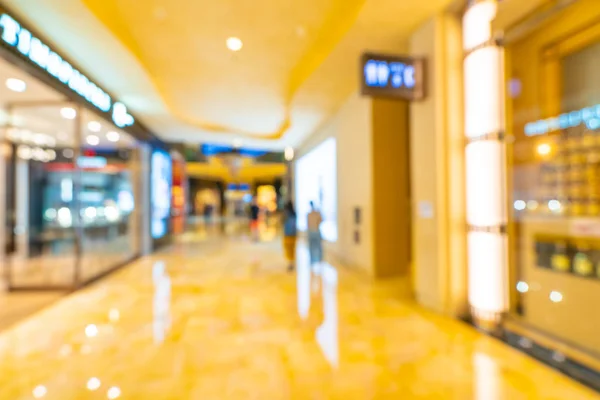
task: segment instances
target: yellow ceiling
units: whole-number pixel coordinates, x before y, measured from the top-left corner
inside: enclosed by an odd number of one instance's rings
[[[364,0],[306,0],[301,2],[264,0],[198,2],[185,0],[147,2],[142,8],[138,0],[82,0],[85,4],[137,58],[149,73],[155,86],[170,112],[179,119],[204,130],[255,135],[265,138],[279,138],[290,126],[289,106],[296,90],[329,53],[354,22]],[[241,37],[247,47],[238,53],[232,53],[225,48],[225,40],[231,36]]]
[[[214,1],[176,0],[7,0],[6,2],[63,48],[95,78],[129,104],[131,109],[167,140],[199,141],[227,137],[248,137],[281,144],[299,141],[322,124],[350,93],[357,89],[358,57],[363,50],[402,52],[410,32],[427,18],[454,0],[225,0]],[[231,36],[240,37],[245,44],[241,52],[233,53],[226,49],[225,40]],[[99,51],[104,63],[92,61],[100,58]]]

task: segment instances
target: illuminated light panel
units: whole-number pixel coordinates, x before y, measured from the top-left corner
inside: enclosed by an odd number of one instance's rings
[[[470,225],[481,226],[494,226],[505,223],[506,219],[504,208],[504,192],[501,183],[504,179],[502,170],[503,160],[502,143],[495,141],[478,141],[469,144],[466,149],[466,187],[467,221]]]
[[[468,52],[464,62],[465,137],[471,139],[504,132],[504,91],[503,50],[493,43],[491,23],[495,16],[497,8],[495,0],[475,2],[467,11],[463,18],[463,49]],[[504,181],[505,173],[504,142],[492,140],[470,141],[465,150],[467,221],[469,225],[477,227],[502,228],[507,222]],[[507,239],[502,233],[470,231],[467,238],[468,246],[469,303],[476,321],[498,323],[500,315],[508,309]],[[524,204],[518,201],[517,208],[522,208]]]
[[[507,309],[508,303],[507,288],[505,284],[507,280],[504,266],[506,261],[507,242],[505,237],[497,234],[482,232],[470,232],[468,235],[468,256],[469,278],[469,303],[475,308],[481,311],[493,313],[500,313]]]
[[[27,88],[27,84],[23,81],[19,79],[14,78],[10,78],[6,80],[6,87],[12,91],[22,93],[20,92],[24,92]]]
[[[236,37],[231,37],[226,40],[226,45],[229,50],[236,52],[241,50],[243,46],[243,44],[242,40]]]
[[[497,6],[495,1],[489,0],[491,1],[480,2],[469,8],[463,18],[463,49],[468,50],[472,49],[485,42],[491,39],[491,28],[490,21],[495,17]]]
[[[465,59],[464,68],[465,133],[470,138],[491,133],[496,133],[503,125],[503,106],[501,93],[502,89],[501,81],[502,71],[502,54],[500,49],[496,47],[486,47],[472,53]]]

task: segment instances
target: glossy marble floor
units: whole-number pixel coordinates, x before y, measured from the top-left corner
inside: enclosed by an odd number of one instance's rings
[[[455,321],[430,313],[395,295],[394,283],[372,284],[364,276],[327,263],[312,271],[306,266],[306,256],[301,250],[297,273],[286,273],[279,242],[255,244],[243,239],[201,239],[189,234],[185,241],[164,252],[143,259],[91,287],[63,299],[0,334],[0,399],[192,399],[196,400],[249,399],[273,400],[284,399],[474,399],[478,400],[519,399],[596,399],[600,396],[522,354]]]

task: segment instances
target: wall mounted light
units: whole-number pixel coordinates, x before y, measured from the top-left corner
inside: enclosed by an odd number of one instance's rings
[[[464,80],[465,110],[465,135],[467,142],[465,151],[466,167],[466,183],[467,223],[469,227],[468,240],[469,302],[475,323],[484,329],[495,328],[504,312],[508,309],[507,239],[506,235],[507,211],[505,183],[504,100],[503,49],[497,44],[492,35],[491,23],[495,16],[497,8],[496,0],[485,0],[474,3],[466,12],[463,18]],[[514,207],[523,211],[527,205],[524,201],[516,201]]]

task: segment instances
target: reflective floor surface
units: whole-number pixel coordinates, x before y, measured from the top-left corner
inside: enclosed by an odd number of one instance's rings
[[[485,400],[508,399],[596,399],[600,396],[549,368],[462,323],[431,313],[396,295],[393,282],[373,283],[357,273],[327,263],[312,270],[306,264],[306,254],[300,250],[298,271],[287,274],[279,242],[255,243],[242,239],[222,239],[195,241],[189,235],[186,241],[163,252],[141,260],[93,286],[65,298],[0,334],[0,399],[212,399],[345,399],[470,399]]]

